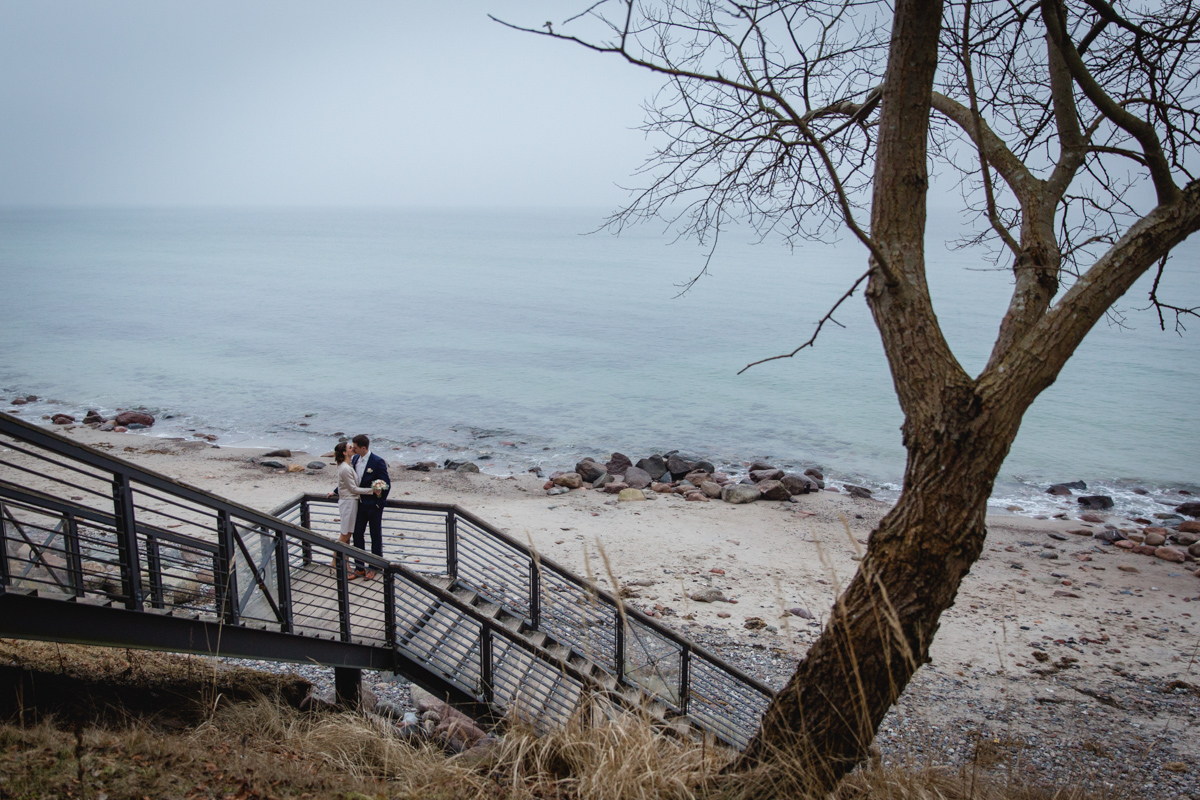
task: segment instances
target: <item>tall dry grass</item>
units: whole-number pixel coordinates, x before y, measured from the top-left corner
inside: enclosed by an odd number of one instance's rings
[[[361,786],[374,786],[379,796],[407,798],[471,798],[605,800],[741,800],[748,798],[819,800],[793,787],[803,784],[804,764],[787,762],[787,754],[780,754],[773,765],[745,774],[722,774],[720,770],[735,754],[705,742],[665,735],[647,719],[627,715],[605,720],[580,716],[561,730],[540,736],[519,723],[511,723],[487,758],[448,757],[432,745],[414,745],[395,736],[389,725],[355,714],[308,715],[264,700],[224,707],[191,735],[198,748],[216,742],[239,741],[245,749],[280,748]],[[1130,795],[1123,789],[1099,791],[1080,785],[1048,787],[1023,783],[1014,772],[990,772],[978,761],[964,768],[886,765],[875,759],[852,773],[839,787],[831,800],[1116,800]]]
[[[797,765],[779,764],[747,774],[729,775],[718,772],[732,754],[704,743],[664,735],[643,718],[627,717],[591,724],[579,718],[562,730],[540,737],[518,723],[511,726],[487,758],[448,757],[437,747],[402,740],[388,724],[360,714],[307,714],[266,698],[251,702],[220,704],[205,722],[192,729],[173,734],[132,718],[123,726],[75,728],[45,720],[35,725],[0,724],[0,797],[147,797],[336,798],[397,798],[529,800],[651,800],[738,800],[749,797],[818,800],[794,789]],[[1118,800],[1132,795],[1120,789],[1100,793],[1078,785],[1043,787],[1021,783],[1014,772],[996,774],[979,766],[963,768],[885,765],[876,761],[861,767],[844,780],[830,800]]]

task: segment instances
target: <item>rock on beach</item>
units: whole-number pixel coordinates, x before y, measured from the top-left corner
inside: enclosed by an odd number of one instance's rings
[[[667,468],[674,480],[679,480],[685,478],[687,474],[696,468],[694,463],[676,453],[671,455],[667,460]]]
[[[155,418],[151,415],[147,413],[135,411],[122,411],[115,416],[114,421],[116,425],[128,427],[133,424],[143,425],[147,427],[153,426],[155,422]]]
[[[624,475],[627,469],[632,466],[631,460],[623,454],[618,452],[611,453],[610,459],[604,466],[606,471],[611,475]]]
[[[721,497],[725,502],[733,504],[739,504],[750,503],[758,500],[762,495],[761,491],[756,485],[744,484],[734,484],[726,486],[722,491]]]
[[[581,461],[576,464],[575,471],[585,482],[594,483],[607,473],[606,466],[596,463],[592,458],[588,458]]]
[[[583,480],[580,474],[575,472],[565,473],[554,476],[551,480],[555,485],[565,487],[569,489],[577,489],[582,487]]]
[[[1091,496],[1082,496],[1077,499],[1078,503],[1085,508],[1102,510],[1106,509],[1110,509],[1114,507],[1114,502],[1111,497],[1102,495],[1095,495]]]
[[[642,489],[636,488],[624,488],[619,491],[618,496],[618,501],[624,502],[631,501],[645,501],[646,497]]]
[[[757,488],[760,493],[762,499],[771,500],[786,500],[790,498],[791,494],[781,481],[773,479],[758,481]]]
[[[667,464],[661,455],[653,455],[646,458],[641,459],[634,465],[649,474],[653,481],[658,481],[667,473]]]
[[[637,489],[643,489],[649,486],[652,482],[652,476],[644,470],[634,466],[629,466],[624,473],[625,482],[631,487]]]

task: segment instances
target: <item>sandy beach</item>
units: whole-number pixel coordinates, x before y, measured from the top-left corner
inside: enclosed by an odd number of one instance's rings
[[[880,731],[880,743],[936,759],[963,758],[985,739],[1016,754],[1005,762],[1048,777],[1063,769],[1095,769],[1104,781],[1163,781],[1188,795],[1197,787],[1190,776],[1200,762],[1195,730],[1200,680],[1194,610],[1200,613],[1200,584],[1195,563],[1173,563],[1125,551],[1081,533],[1111,526],[1138,531],[1138,523],[1115,517],[1101,523],[1000,516],[990,518],[987,546],[943,620],[931,656]],[[542,479],[529,475],[501,478],[484,474],[405,471],[397,453],[384,452],[392,471],[392,498],[456,503],[568,568],[609,586],[610,575],[632,592],[632,603],[778,687],[816,636],[840,588],[853,574],[870,532],[889,507],[880,502],[828,491],[798,496],[799,502],[687,502],[677,494],[641,502],[617,502],[615,496],[586,488],[548,497]],[[204,442],[54,426],[70,437],[197,487],[266,511],[302,492],[328,492],[335,484],[331,457],[295,452],[285,462],[301,466],[321,460],[329,467],[289,472],[256,464],[263,451],[220,447]],[[720,589],[731,602],[699,603],[688,597],[707,587]]]

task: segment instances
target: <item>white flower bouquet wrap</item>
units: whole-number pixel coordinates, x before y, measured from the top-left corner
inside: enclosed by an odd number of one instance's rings
[[[381,479],[376,479],[371,485],[373,492],[378,496],[389,489],[389,484]]]

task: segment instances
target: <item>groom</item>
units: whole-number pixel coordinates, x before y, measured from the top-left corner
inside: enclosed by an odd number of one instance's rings
[[[371,452],[369,437],[360,433],[353,438],[351,450],[354,454],[351,461],[358,478],[358,486],[368,488],[377,480],[382,480],[389,486],[379,495],[372,493],[360,495],[358,511],[353,532],[353,543],[356,548],[365,549],[364,534],[369,522],[371,534],[371,552],[382,558],[382,515],[390,488],[390,479],[385,460]],[[363,561],[356,561],[357,569],[349,577],[370,580],[375,577],[375,572],[366,570]]]

